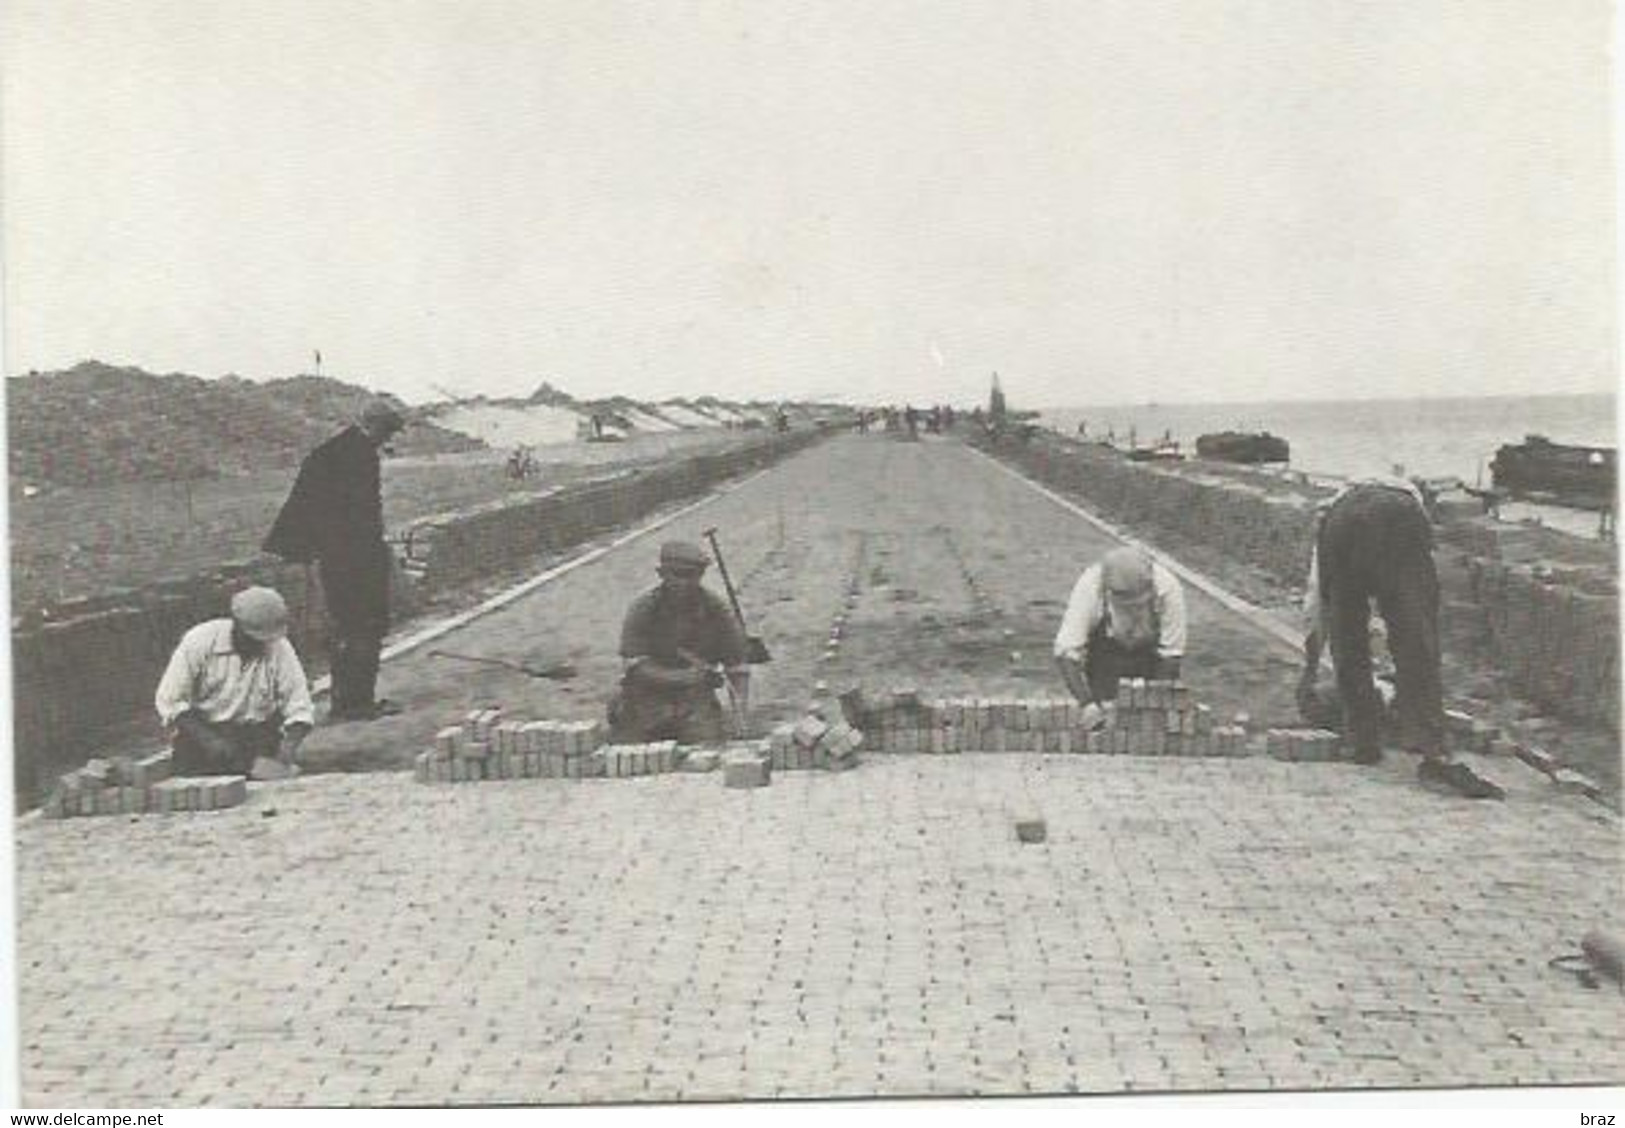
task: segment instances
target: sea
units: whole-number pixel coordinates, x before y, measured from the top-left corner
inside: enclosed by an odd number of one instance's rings
[[[1616,396],[1601,394],[1213,404],[1161,404],[1043,409],[1038,423],[1073,436],[1084,422],[1092,439],[1114,433],[1118,443],[1127,446],[1132,432],[1139,445],[1150,445],[1168,433],[1192,456],[1198,435],[1225,430],[1268,431],[1290,441],[1292,468],[1318,475],[1345,477],[1391,472],[1397,464],[1408,473],[1433,478],[1457,477],[1468,485],[1489,485],[1489,464],[1499,447],[1536,433],[1558,443],[1617,446]]]
[[[1151,445],[1168,434],[1193,456],[1198,435],[1219,431],[1267,431],[1289,440],[1292,469],[1331,479],[1400,472],[1435,479],[1459,478],[1466,486],[1491,485],[1489,465],[1500,445],[1521,442],[1527,435],[1542,435],[1554,442],[1617,447],[1616,397],[1608,394],[1583,394],[1207,404],[1153,404],[1045,409],[1037,422],[1071,436],[1085,423],[1090,439],[1113,435],[1118,445]],[[1513,516],[1537,521],[1578,533],[1595,531],[1596,517],[1544,507],[1520,507]]]

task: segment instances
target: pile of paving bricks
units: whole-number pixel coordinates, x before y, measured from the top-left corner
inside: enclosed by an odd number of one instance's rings
[[[97,759],[61,777],[42,808],[46,818],[222,810],[243,804],[248,796],[245,776],[172,777],[172,753],[165,751],[140,759],[127,758]]]
[[[434,746],[415,757],[414,774],[418,782],[460,782],[533,778],[593,778],[606,775],[605,758],[598,754],[606,739],[605,725],[598,721],[561,722],[548,720],[522,721],[505,719],[499,707],[470,711],[462,724],[441,730],[436,736]]]
[[[819,767],[837,771],[852,766],[863,735],[844,723],[829,724],[812,715],[796,725],[781,726],[771,738],[728,742],[719,747],[680,746],[674,741],[638,744],[609,744],[605,726],[599,721],[506,720],[500,708],[470,711],[462,724],[440,731],[433,747],[416,756],[414,776],[421,783],[440,783],[541,778],[578,779],[622,779],[678,772],[699,773],[721,770],[727,788],[768,786],[773,768]]]
[[[840,699],[848,721],[860,729],[876,751],[933,753],[982,752],[1030,752],[1176,756],[1243,756],[1250,753],[1245,726],[1216,724],[1210,709],[1194,700],[1188,688],[1179,682],[1124,679],[1120,684],[1117,699],[1098,722],[1091,724],[1083,706],[1069,699],[970,698],[923,700],[915,689],[898,689],[879,701],[869,699],[859,690],[850,691]]]
[[[1276,760],[1291,762],[1329,762],[1345,759],[1341,737],[1336,733],[1320,729],[1286,728],[1272,728],[1265,733],[1265,753]]]
[[[857,766],[857,751],[865,742],[864,733],[844,719],[828,722],[815,710],[796,722],[782,724],[773,729],[767,741],[771,767],[784,770],[815,769],[842,771]]]

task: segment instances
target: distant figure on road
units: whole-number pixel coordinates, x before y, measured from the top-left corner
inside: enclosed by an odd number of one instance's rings
[[[1422,754],[1418,778],[1427,786],[1453,791],[1469,798],[1503,798],[1502,789],[1476,775],[1466,764],[1450,760],[1445,748],[1440,645],[1438,627],[1439,584],[1432,553],[1432,532],[1423,495],[1413,483],[1397,478],[1372,478],[1349,484],[1322,510],[1307,583],[1306,606],[1310,625],[1299,692],[1315,685],[1324,640],[1330,644],[1346,734],[1357,762],[1373,764],[1381,760],[1382,699],[1372,677],[1370,628],[1373,599],[1385,624],[1396,675],[1395,711],[1403,745]]]
[[[1141,549],[1126,546],[1113,549],[1083,572],[1075,584],[1054,643],[1054,654],[1066,685],[1078,702],[1103,706],[1115,699],[1120,678],[1178,679],[1187,637],[1186,613],[1182,588],[1176,577]]]
[[[365,405],[358,422],[320,445],[304,460],[288,498],[265,541],[264,549],[287,560],[318,564],[331,627],[332,692],[330,718],[336,720],[369,720],[400,712],[399,705],[375,697],[382,642],[389,625],[390,552],[384,538],[381,495],[379,449],[406,425],[402,412],[388,400],[377,399]]]
[[[662,545],[659,557],[660,584],[635,600],[623,622],[620,650],[624,665],[620,692],[608,708],[612,740],[620,744],[672,740],[685,744],[715,743],[727,738],[727,724],[715,690],[728,685],[737,730],[748,708],[749,672],[745,635],[727,603],[704,587],[701,580],[711,560],[702,548],[689,542],[675,541]]]
[[[286,635],[288,611],[279,592],[256,586],[238,593],[231,601],[229,617],[202,623],[185,632],[157,687],[155,705],[161,720],[173,733],[173,768],[176,775],[249,774],[257,757],[274,757],[291,766],[313,725],[314,712],[303,667]]]

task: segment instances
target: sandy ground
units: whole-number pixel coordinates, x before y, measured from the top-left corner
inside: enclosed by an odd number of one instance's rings
[[[283,466],[255,475],[185,483],[136,483],[96,488],[63,488],[10,504],[12,608],[18,612],[46,601],[94,595],[188,575],[226,563],[253,559],[292,483],[298,466]],[[616,444],[561,443],[535,449],[543,473],[520,483],[503,473],[504,451],[479,451],[456,455],[389,458],[382,464],[386,523],[392,528],[417,518],[458,509],[503,496],[540,492],[593,472],[662,460],[676,453],[709,449],[743,441],[749,434],[715,429],[641,436]]]
[[[951,756],[869,755],[857,771],[780,773],[766,791],[726,791],[715,775],[423,786],[402,772],[325,774],[253,788],[248,805],[209,815],[23,822],[17,832],[23,1099],[48,1106],[428,1104],[1602,1083],[1625,1076],[1625,996],[1584,987],[1548,965],[1592,926],[1619,927],[1619,820],[1511,762],[1486,766],[1510,791],[1506,803],[1467,803],[1422,792],[1400,755],[1376,767],[1246,760],[970,754]],[[777,659],[760,677],[760,724],[795,712],[815,684],[916,685],[923,693],[1055,693],[1045,649],[1072,578],[1105,544],[1088,526],[956,444],[845,437],[811,450],[672,523],[674,535],[718,525],[748,608]],[[623,605],[649,582],[659,533],[618,548],[438,644],[524,660],[574,656],[584,675],[569,685],[538,682],[415,654],[385,667],[384,684],[410,711],[385,723],[325,727],[312,741],[313,764],[335,770],[405,765],[434,729],[477,703],[557,717],[595,716],[615,670],[614,641]],[[1265,722],[1289,716],[1292,666],[1226,612],[1193,593],[1189,679],[1204,700]],[[820,659],[850,575],[862,592],[836,659]],[[1048,843],[1020,846],[1012,821],[1045,818]]]

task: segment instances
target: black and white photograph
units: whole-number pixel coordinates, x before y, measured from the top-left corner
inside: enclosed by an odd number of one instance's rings
[[[33,1109],[461,1109],[853,1102],[1096,1109],[1131,1099],[1420,1100],[1618,1110],[1625,1080],[1625,853],[1622,849],[1617,484],[1620,333],[1615,5],[1599,0],[10,0],[0,12],[0,320],[4,343],[10,792],[6,1100]]]

